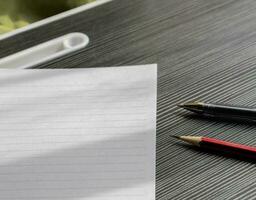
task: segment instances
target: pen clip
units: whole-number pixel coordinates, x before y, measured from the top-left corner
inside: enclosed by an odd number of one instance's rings
[[[41,64],[60,57],[68,54],[83,48],[87,46],[89,42],[89,40],[88,36],[82,33],[71,33],[66,35],[49,41],[30,48],[4,58],[0,59],[0,68],[18,68],[23,69],[30,68],[39,64]]]

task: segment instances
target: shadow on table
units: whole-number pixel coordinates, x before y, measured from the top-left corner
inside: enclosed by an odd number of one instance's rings
[[[4,163],[0,165],[0,199],[19,199],[34,200],[38,199],[57,200],[68,200],[94,197],[98,195],[103,195],[115,191],[117,195],[124,194],[125,188],[134,187],[152,181],[143,174],[144,170],[143,165],[145,162],[143,155],[145,150],[138,149],[139,144],[145,137],[145,133],[140,133],[127,135],[92,143],[90,143],[59,150],[54,152],[29,157],[8,163]],[[96,149],[102,149],[97,152]]]
[[[192,113],[188,114],[189,113],[185,114],[178,114],[181,116],[187,119],[202,120],[200,121],[210,122],[227,123],[237,125],[237,124],[246,126],[251,125],[251,126],[255,125],[256,127],[256,121],[252,121],[239,119],[221,118],[212,117],[208,116],[200,115]]]
[[[255,158],[249,158],[241,156],[236,154],[232,154],[228,152],[219,151],[217,150],[213,150],[202,148],[188,144],[177,143],[177,145],[178,145],[183,148],[190,151],[195,152],[201,152],[203,154],[216,156],[224,158],[232,159],[237,160],[244,162],[248,162],[254,164],[256,164],[256,155]]]

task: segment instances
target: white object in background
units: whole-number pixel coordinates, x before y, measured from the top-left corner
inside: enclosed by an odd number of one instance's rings
[[[44,25],[61,19],[72,16],[76,14],[80,13],[93,8],[103,5],[103,4],[111,2],[113,0],[96,0],[94,1],[86,4],[59,14],[47,18],[33,23],[29,25],[1,35],[0,36],[0,41],[4,39],[6,39],[21,33],[37,28]]]
[[[88,36],[82,33],[71,33],[66,35],[49,41],[30,48],[9,56],[4,58],[0,59],[0,68],[21,68],[23,69],[32,67],[36,65],[41,64],[46,62],[60,57],[65,55],[83,48],[87,46],[89,42],[89,40]]]

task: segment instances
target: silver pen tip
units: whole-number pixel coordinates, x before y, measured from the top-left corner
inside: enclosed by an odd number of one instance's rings
[[[191,108],[200,107],[204,105],[204,103],[196,101],[194,102],[190,102],[176,105],[179,107],[182,108]]]

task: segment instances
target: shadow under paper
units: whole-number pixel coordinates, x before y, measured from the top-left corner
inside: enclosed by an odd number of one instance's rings
[[[9,199],[18,199],[35,200],[39,199],[56,200],[68,200],[86,198],[90,198],[100,195],[104,196],[107,192],[118,191],[116,195],[125,195],[123,190],[119,192],[119,189],[124,189],[146,183],[152,181],[152,177],[146,176],[145,171],[145,162],[147,162],[144,155],[148,149],[142,148],[141,142],[145,137],[145,133],[141,132],[136,134],[95,142],[60,150],[54,152],[32,157],[28,157],[20,160],[0,165],[0,199],[8,200]],[[129,199],[136,199],[136,196]],[[147,163],[149,168],[151,163]],[[95,149],[102,149],[97,151]]]

